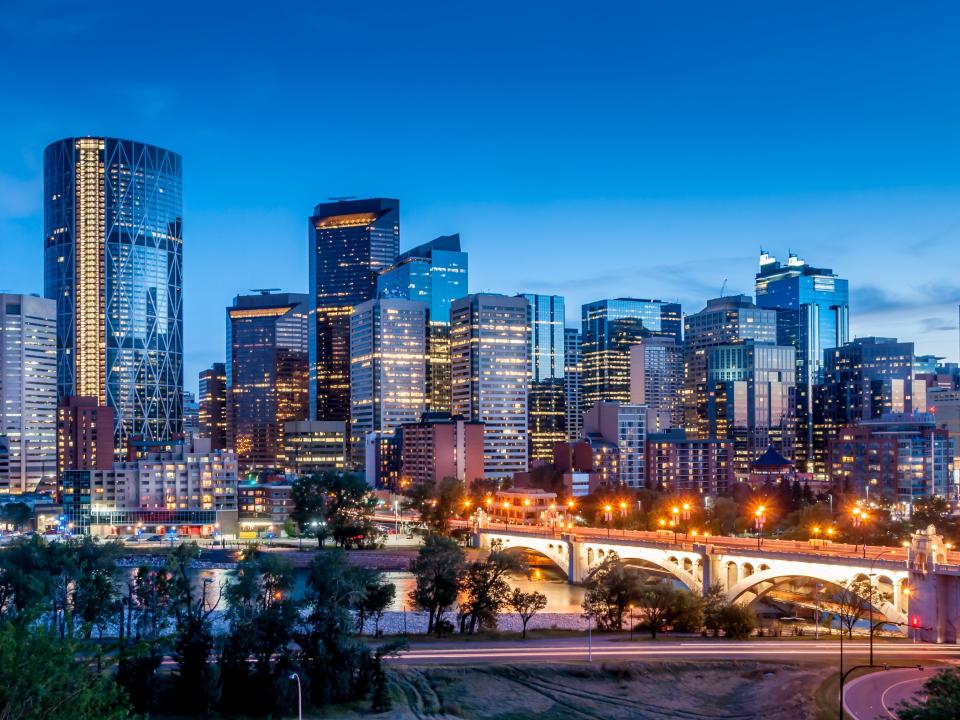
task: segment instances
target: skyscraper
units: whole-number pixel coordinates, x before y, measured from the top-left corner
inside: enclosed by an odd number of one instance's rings
[[[473,294],[455,301],[451,307],[452,412],[472,421],[484,423],[484,466],[487,477],[504,478],[527,469],[527,389],[528,379],[527,320],[528,304],[526,298],[489,294]]]
[[[200,437],[210,438],[212,450],[216,451],[226,449],[227,404],[226,389],[226,368],[224,363],[213,363],[210,367],[200,372],[199,377],[199,413]]]
[[[161,148],[129,140],[84,137],[63,139],[47,146],[44,156],[44,226],[45,296],[56,301],[58,394],[89,397],[114,410],[116,418],[115,452],[122,453],[131,434],[162,441],[182,433],[183,370],[182,365],[182,165],[180,155]]]
[[[185,435],[199,435],[199,405],[197,400],[195,394],[189,391],[184,391],[183,398],[183,431]]]
[[[355,467],[364,469],[371,486],[384,479],[380,466],[385,453],[382,443],[390,443],[401,424],[418,422],[426,407],[427,303],[395,298],[379,298],[362,303],[355,308],[351,320],[351,367],[350,378],[351,400],[351,452]]]
[[[378,198],[359,200],[342,200],[318,204],[309,220],[309,284],[311,321],[309,327],[310,418],[320,420],[348,420],[350,412],[350,352],[349,348],[350,316],[355,306],[376,296],[378,274],[395,262],[399,247],[399,200]]]
[[[732,344],[749,340],[774,345],[777,340],[777,314],[775,310],[758,308],[749,296],[735,295],[708,300],[705,308],[697,313],[686,317],[684,327],[684,388],[683,393],[684,427],[691,438],[710,438],[709,410],[710,390],[708,384],[709,348],[720,345]]]
[[[681,343],[681,305],[655,300],[619,298],[593,302],[582,306],[582,389],[584,406],[588,408],[601,401],[630,402],[630,390],[629,347],[647,336],[669,336]]]
[[[707,378],[708,396],[707,437],[733,440],[734,470],[747,475],[751,463],[771,445],[775,445],[784,456],[792,457],[794,453],[794,412],[796,363],[794,346],[759,343],[751,339],[738,343],[713,346],[708,349]]]
[[[15,493],[32,492],[42,483],[52,483],[56,475],[56,422],[57,404],[56,305],[54,301],[27,295],[0,294],[0,435],[6,438],[8,460],[0,470],[5,471],[0,477],[0,493]]]
[[[681,396],[683,385],[683,347],[672,337],[646,337],[630,348],[630,367],[631,403],[644,405],[654,412],[659,421],[660,429],[682,426]]]
[[[822,463],[816,468],[814,445],[814,429],[818,415],[817,386],[823,384],[825,375],[824,354],[826,350],[844,345],[849,336],[849,296],[848,281],[840,278],[830,269],[812,267],[791,252],[785,266],[765,252],[761,252],[759,270],[756,276],[756,302],[758,306],[777,310],[778,344],[796,347],[797,375],[796,416],[797,426],[797,466],[809,471],[823,472]]]
[[[563,297],[554,295],[523,294],[528,303],[528,366],[529,370],[528,417],[529,460],[552,461],[554,443],[566,441],[566,389],[564,384],[565,366],[565,310]]]
[[[564,361],[565,367],[564,378],[567,440],[572,442],[580,439],[583,420],[581,362],[581,332],[575,328],[564,328]]]
[[[450,305],[452,301],[468,294],[468,255],[461,250],[459,234],[440,237],[402,253],[394,264],[377,277],[378,295],[424,302],[428,304],[428,352],[427,379],[428,409],[433,412],[450,412],[450,354],[449,339]]]
[[[283,466],[284,440],[284,423],[306,419],[308,411],[307,349],[308,327],[307,295],[290,293],[270,293],[265,291],[255,295],[238,295],[227,311],[227,445],[235,450],[240,470],[279,468]]]
[[[599,402],[585,413],[583,432],[586,437],[599,437],[617,447],[619,452],[618,467],[619,484],[632,488],[646,487],[646,474],[645,449],[647,433],[646,425],[647,409],[643,406],[626,403],[610,402]]]

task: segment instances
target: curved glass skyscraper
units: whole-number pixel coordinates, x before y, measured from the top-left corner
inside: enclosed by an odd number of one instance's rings
[[[150,145],[122,139],[85,137],[64,139],[47,146],[44,156],[44,227],[45,295],[57,303],[57,370],[59,395],[93,397],[116,411],[115,448],[121,454],[130,435],[140,435],[147,439],[167,439],[182,431],[182,160],[178,154]]]

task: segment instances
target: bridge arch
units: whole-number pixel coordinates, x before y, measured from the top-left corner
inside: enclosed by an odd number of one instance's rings
[[[563,573],[564,577],[568,577],[570,564],[568,543],[561,539],[518,536],[514,534],[499,535],[495,533],[484,532],[480,534],[479,546],[484,549],[490,550],[493,542],[500,541],[505,552],[525,552],[546,558],[558,569]]]
[[[623,561],[635,560],[647,563],[663,571],[677,580],[690,590],[699,593],[702,585],[701,580],[697,575],[698,571],[702,574],[702,559],[698,554],[684,551],[667,551],[656,548],[648,548],[640,546],[610,546],[604,543],[590,543],[582,552],[586,560],[584,577],[577,580],[584,580],[591,569],[613,551]]]
[[[810,565],[804,568],[782,567],[767,568],[742,578],[727,591],[727,600],[731,602],[744,602],[748,593],[753,592],[754,596],[750,601],[761,597],[784,581],[792,579],[808,579],[843,588],[856,578],[869,577],[867,573],[852,568],[847,572],[842,572],[844,568],[814,565]],[[895,590],[892,603],[885,601],[874,608],[891,622],[902,623],[907,619],[901,609],[902,605],[897,602],[898,594]],[[906,577],[897,579],[898,573],[884,572],[883,577],[897,587],[906,582]]]

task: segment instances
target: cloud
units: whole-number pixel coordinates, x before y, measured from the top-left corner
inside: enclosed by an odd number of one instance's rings
[[[876,286],[866,285],[853,288],[851,300],[852,311],[859,315],[872,315],[894,313],[903,311],[937,307],[960,303],[960,285],[944,282],[936,282],[916,286],[910,295],[897,294]]]
[[[958,325],[956,321],[951,322],[944,318],[940,317],[923,318],[920,322],[922,332],[954,332],[958,330]]]

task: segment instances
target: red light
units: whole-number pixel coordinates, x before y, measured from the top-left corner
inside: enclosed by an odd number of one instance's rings
[[[911,619],[911,625],[914,627],[920,627],[921,621],[921,619],[917,616],[913,616]]]

